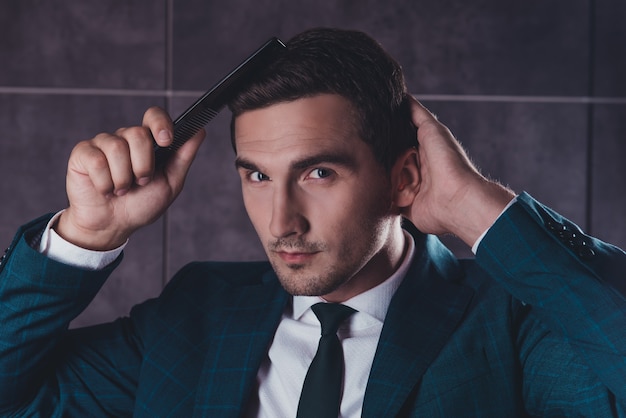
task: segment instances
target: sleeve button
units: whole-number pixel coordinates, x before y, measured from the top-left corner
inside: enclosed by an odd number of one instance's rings
[[[563,225],[553,220],[548,220],[546,223],[547,228],[554,232],[558,232],[557,233],[562,230],[563,230]]]

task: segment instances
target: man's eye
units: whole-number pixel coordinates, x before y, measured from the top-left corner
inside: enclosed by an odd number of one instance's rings
[[[316,179],[320,179],[328,177],[332,174],[332,170],[327,169],[323,168],[315,168],[310,172],[309,177]]]
[[[249,173],[248,178],[253,182],[260,182],[269,180],[269,177],[266,175],[260,172],[256,171]]]

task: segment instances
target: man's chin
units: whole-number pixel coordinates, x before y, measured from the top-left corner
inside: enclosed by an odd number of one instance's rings
[[[289,271],[295,272],[302,271],[306,268],[306,265],[303,263],[290,263],[285,265]]]
[[[344,284],[340,281],[332,278],[336,276],[330,272],[317,271],[311,263],[286,263],[281,259],[270,259],[273,268],[283,288],[290,294],[294,296],[322,296],[332,292]]]
[[[302,276],[298,277],[294,274],[286,276],[278,272],[276,273],[282,286],[288,293],[294,296],[323,296],[332,292],[342,285],[340,283],[326,283],[319,278],[308,276]]]

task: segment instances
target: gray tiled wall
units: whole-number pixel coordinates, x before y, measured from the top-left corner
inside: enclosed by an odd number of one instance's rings
[[[159,0],[148,2],[118,0],[42,2],[31,0],[1,2],[0,8],[0,126],[4,127],[0,142],[0,240],[8,243],[17,226],[41,214],[65,207],[64,176],[66,161],[73,144],[98,133],[140,122],[144,109],[151,105],[165,106],[174,116],[260,43],[272,35],[287,39],[307,26],[335,26],[365,30],[374,36],[404,65],[410,89],[454,131],[483,171],[520,191],[524,189],[598,236],[626,248],[626,165],[621,162],[626,154],[626,4],[621,0],[531,0],[515,2],[496,0],[445,0],[434,2],[415,0],[321,0],[296,2],[285,0],[231,0],[227,2],[200,0]],[[157,294],[170,276],[185,263],[195,259],[250,260],[264,257],[242,205],[228,137],[229,115],[224,111],[208,128],[208,138],[191,172],[185,190],[163,219],[136,235],[128,246],[124,263],[104,287],[98,298],[74,324],[87,324],[122,316],[134,303]],[[459,255],[468,252],[451,238],[446,240]]]

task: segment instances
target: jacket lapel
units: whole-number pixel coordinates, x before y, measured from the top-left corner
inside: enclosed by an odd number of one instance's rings
[[[416,258],[391,303],[386,317],[366,390],[362,417],[395,416],[461,320],[473,294],[473,289],[458,284],[462,271],[456,259],[435,237],[423,235],[407,227],[416,240]],[[289,298],[273,272],[268,272],[258,285],[234,286],[228,296],[228,307],[221,310],[212,323],[216,328],[212,330],[202,374],[198,385],[194,417],[240,417],[248,401],[261,363],[266,354]]]
[[[458,325],[473,295],[473,289],[457,283],[462,274],[458,261],[435,237],[422,235],[418,232],[407,227],[416,240],[416,257],[407,275],[392,300],[386,317],[366,390],[362,417],[387,417],[396,416],[412,391]]]
[[[263,284],[244,286],[233,286],[230,295],[226,295],[229,306],[222,310],[214,322],[217,328],[211,331],[212,337],[208,345],[208,350],[197,392],[194,417],[207,417],[211,416],[230,417],[241,416],[253,388],[258,370],[270,344],[288,299],[288,295],[282,288],[273,272],[268,272],[263,278]]]

